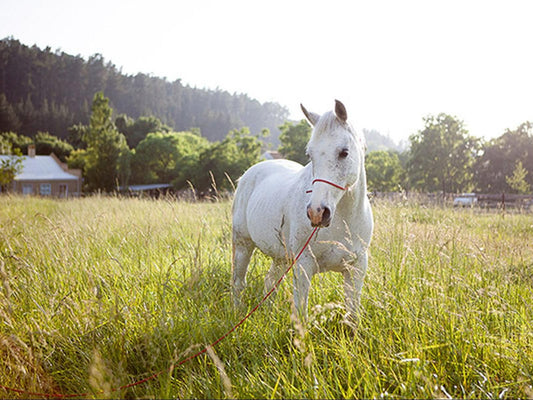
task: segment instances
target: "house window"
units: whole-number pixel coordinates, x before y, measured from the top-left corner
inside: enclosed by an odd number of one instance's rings
[[[50,183],[44,183],[40,184],[40,195],[45,196],[49,196],[52,194],[51,185]]]
[[[29,195],[33,194],[33,184],[29,183],[26,183],[22,184],[22,194],[25,195]]]
[[[68,188],[67,184],[60,184],[59,187],[59,197],[64,198],[66,198],[68,194]]]

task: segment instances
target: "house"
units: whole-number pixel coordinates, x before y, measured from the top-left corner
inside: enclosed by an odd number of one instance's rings
[[[266,151],[262,154],[262,158],[265,160],[283,159],[283,156],[277,151]]]
[[[173,188],[171,184],[145,184],[143,185],[130,185],[126,187],[127,191],[130,195],[137,196],[144,196],[144,195],[155,198],[159,198],[162,195],[168,194],[173,192]],[[124,188],[120,186],[120,190],[124,190]]]
[[[82,183],[81,170],[77,169],[68,169],[67,165],[59,160],[53,153],[48,156],[36,156],[34,144],[28,147],[28,155],[22,157],[22,168],[20,173],[16,175],[14,180],[9,186],[10,192],[20,193],[26,195],[35,195],[61,197],[75,197],[80,196]],[[0,161],[13,156],[0,155]]]

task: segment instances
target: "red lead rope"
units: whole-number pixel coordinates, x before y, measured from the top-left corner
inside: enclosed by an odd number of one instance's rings
[[[115,392],[139,385],[154,379],[166,372],[172,371],[176,366],[180,366],[189,361],[207,352],[208,347],[214,347],[222,341],[239,327],[264,303],[279,286],[285,277],[293,267],[309,244],[319,227],[315,227],[311,234],[302,248],[294,259],[291,264],[275,284],[269,292],[265,294],[258,304],[250,311],[234,326],[222,336],[198,352],[174,364],[170,367],[164,370],[158,372],[141,380],[109,390]],[[32,392],[5,386],[0,384],[0,388],[8,392],[12,392],[45,398],[64,398],[87,397],[94,393],[89,392],[69,394],[51,393],[44,393]],[[101,391],[96,393],[96,395],[105,393],[105,391]],[[325,182],[331,184],[337,187],[338,186],[329,182]],[[318,182],[323,180],[314,180]]]

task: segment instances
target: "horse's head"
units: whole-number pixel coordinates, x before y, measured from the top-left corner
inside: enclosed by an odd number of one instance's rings
[[[303,105],[301,107],[304,114],[313,127],[312,135],[307,147],[307,152],[311,160],[313,172],[313,181],[311,198],[307,206],[307,215],[311,222],[312,226],[326,227],[330,225],[336,210],[337,205],[347,190],[351,190],[358,182],[364,167],[364,140],[361,136],[357,135],[352,127],[348,122],[346,108],[340,101],[335,100],[335,112],[330,111],[321,116],[307,111]]]

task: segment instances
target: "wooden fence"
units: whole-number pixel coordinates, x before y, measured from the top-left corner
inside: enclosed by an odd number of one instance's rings
[[[472,202],[468,204],[460,204],[460,206],[465,206],[492,209],[518,209],[526,211],[533,211],[533,195],[521,195],[505,193],[495,194],[481,194],[477,193],[461,194],[424,193],[412,192],[372,192],[369,196],[373,199],[385,199],[394,202],[408,201],[423,205],[427,205],[454,206],[454,200],[459,197],[472,199]]]

